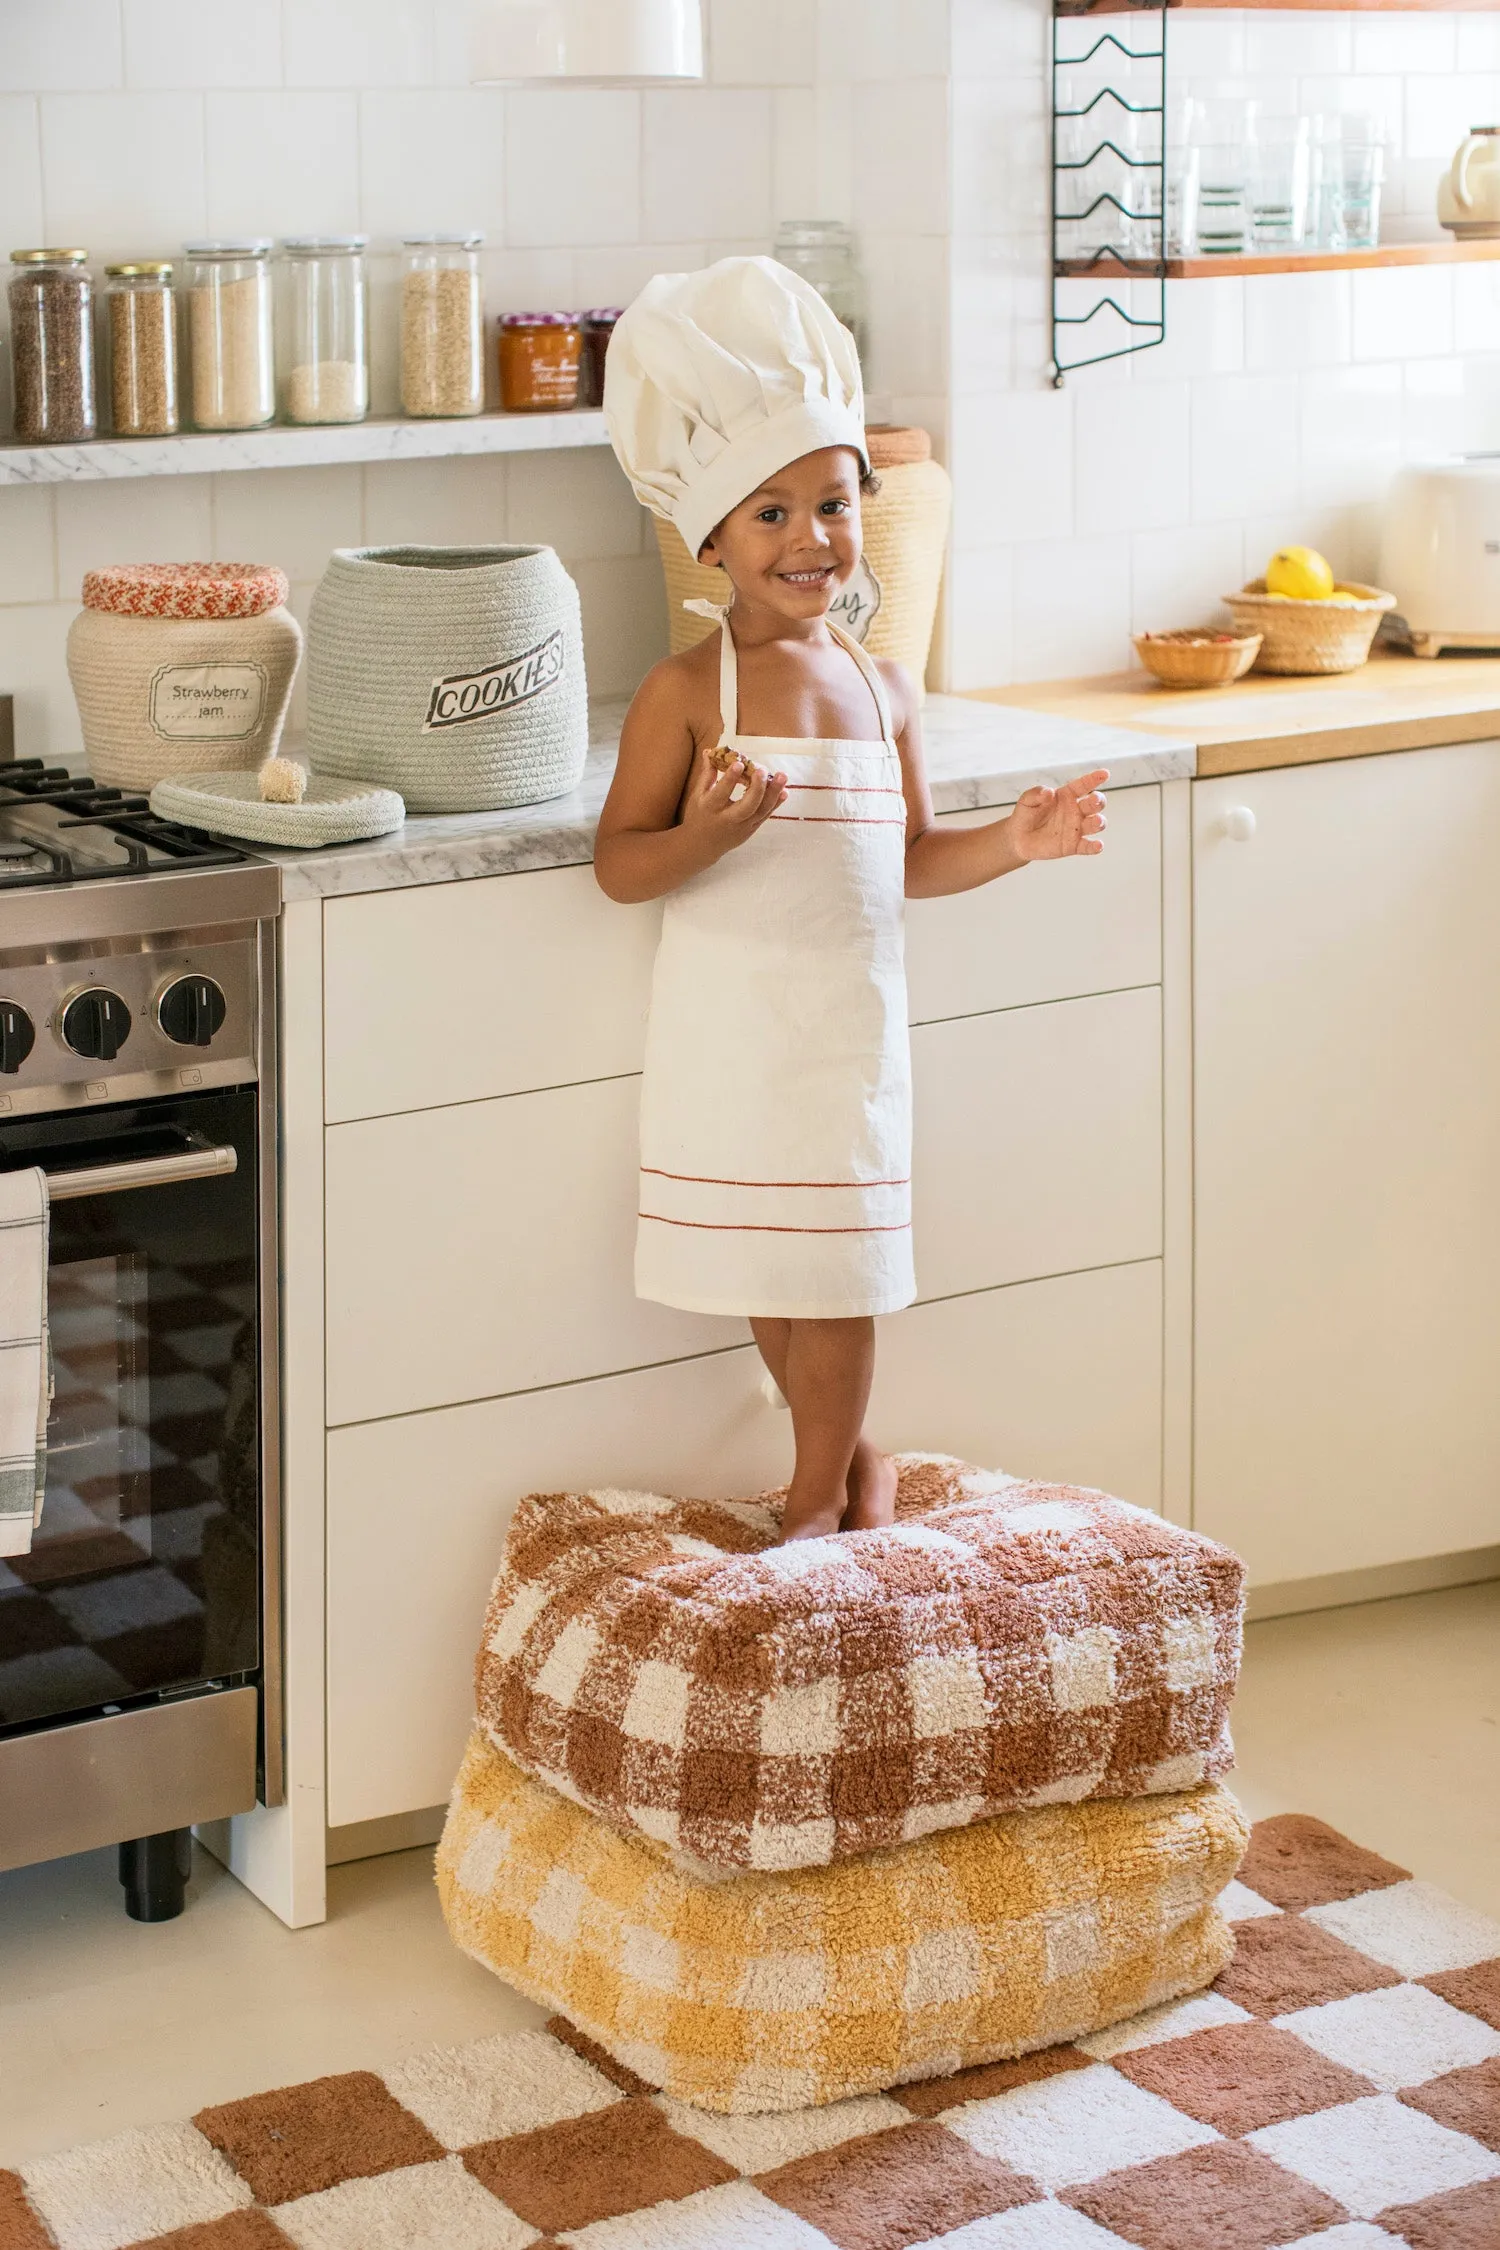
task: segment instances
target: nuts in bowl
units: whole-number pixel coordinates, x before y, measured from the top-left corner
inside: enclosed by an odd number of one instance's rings
[[[1262,645],[1260,632],[1227,632],[1208,627],[1136,635],[1133,642],[1141,661],[1162,685],[1174,688],[1198,688],[1228,685],[1248,671]]]

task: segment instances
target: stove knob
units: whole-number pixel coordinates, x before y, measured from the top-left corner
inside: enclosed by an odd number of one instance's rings
[[[206,1048],[225,1023],[227,1006],[223,991],[215,981],[201,974],[190,974],[175,981],[161,995],[157,1005],[158,1023],[167,1038],[179,1045]]]
[[[9,1000],[0,999],[0,1073],[16,1074],[30,1054],[35,1042],[35,1028],[31,1017],[23,1007]]]
[[[67,1046],[82,1057],[108,1062],[115,1059],[127,1039],[131,1026],[130,1011],[120,996],[104,987],[91,987],[75,995],[64,1008],[61,1020],[61,1035]]]

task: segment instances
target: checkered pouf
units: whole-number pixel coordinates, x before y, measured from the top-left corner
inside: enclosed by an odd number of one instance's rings
[[[649,2092],[562,2024],[269,2093],[0,2172],[0,2250],[539,2250],[562,2243],[579,2250],[1274,2250],[1495,2250],[1500,2243],[1500,1927],[1313,1821],[1293,1815],[1259,1824],[1240,1880],[1224,1895],[1239,1951],[1213,1989],[1070,2046],[822,2108],[758,2117],[714,2117]]]

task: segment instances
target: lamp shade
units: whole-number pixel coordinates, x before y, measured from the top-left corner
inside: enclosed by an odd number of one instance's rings
[[[474,83],[583,81],[593,83],[697,80],[703,77],[703,43],[700,0],[477,0],[471,23],[471,75]]]

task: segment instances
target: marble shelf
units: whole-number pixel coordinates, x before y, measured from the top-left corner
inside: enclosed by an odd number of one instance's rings
[[[602,412],[576,409],[570,412],[523,414],[492,413],[465,419],[372,419],[352,424],[308,426],[273,425],[250,431],[191,433],[148,439],[104,438],[72,445],[0,445],[0,485],[58,483],[346,463],[358,463],[602,446],[608,443]]]

